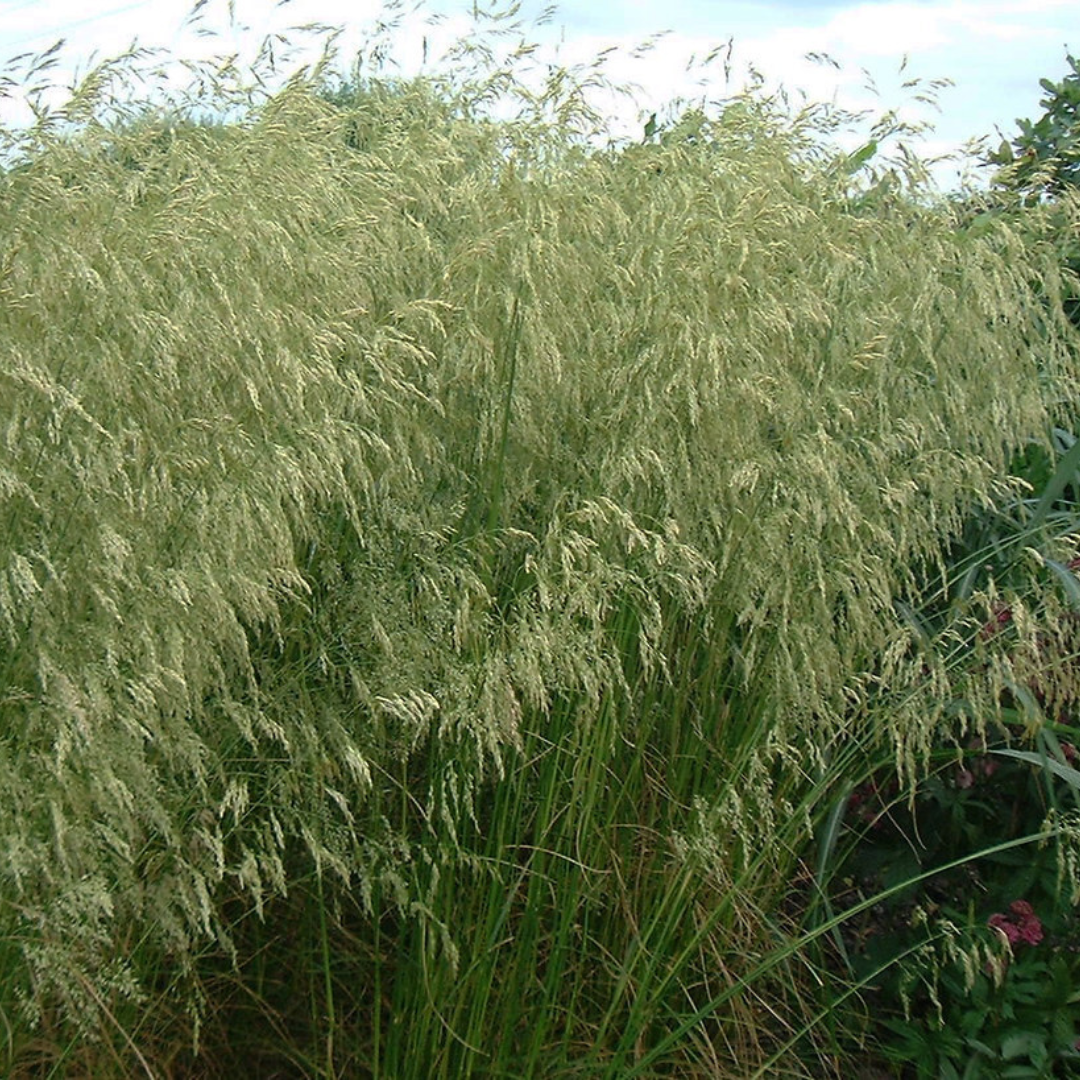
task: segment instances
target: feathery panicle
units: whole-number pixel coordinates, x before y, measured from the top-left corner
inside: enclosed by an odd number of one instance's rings
[[[202,950],[235,948],[237,906],[262,915],[312,872],[375,926],[395,907],[425,964],[479,971],[514,933],[538,973],[522,1005],[496,980],[492,1007],[515,1049],[538,1068],[548,1039],[614,1070],[641,1056],[619,1031],[629,1020],[658,1037],[669,1009],[704,1000],[690,956],[713,955],[726,930],[751,941],[769,889],[782,890],[808,826],[816,784],[875,692],[924,678],[893,613],[971,509],[993,496],[1011,449],[1038,429],[1076,370],[1065,332],[1032,283],[1053,281],[1053,255],[1003,223],[975,238],[947,210],[887,188],[857,198],[822,148],[826,121],[749,94],[713,117],[691,111],[653,143],[596,151],[573,133],[589,125],[581,72],[534,95],[499,69],[484,79],[381,81],[330,93],[316,72],[221,123],[202,90],[202,117],[108,123],[108,104],[87,87],[55,126],[38,125],[22,159],[0,175],[0,716],[3,921],[24,962],[7,980],[32,1014],[59,1003],[73,1018],[144,993],[118,945],[133,936],[192,975]],[[582,1027],[528,1035],[513,1010],[551,1001],[561,977],[581,988]],[[427,972],[448,1003],[446,1076],[474,1039],[492,1041],[447,978]],[[910,772],[937,719],[899,701],[888,732]],[[517,118],[497,120],[483,103],[513,88]],[[722,897],[696,928],[679,920],[706,896]],[[585,981],[573,951],[597,958],[596,984]],[[648,949],[674,940],[669,969]],[[243,96],[222,85],[223,114]]]

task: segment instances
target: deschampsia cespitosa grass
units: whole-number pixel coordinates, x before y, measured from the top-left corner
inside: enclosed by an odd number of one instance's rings
[[[968,513],[999,494],[1011,450],[1044,428],[1077,376],[1069,326],[1054,309],[1055,255],[1014,222],[965,232],[954,213],[883,169],[874,186],[846,174],[825,113],[746,93],[640,144],[600,146],[567,119],[590,116],[573,78],[539,93],[469,52],[456,75],[334,84],[323,66],[248,104],[231,75],[161,112],[115,99],[105,76],[26,130],[4,133],[12,155],[0,178],[0,826],[4,970],[0,998],[11,1070],[226,1075],[241,1061],[267,1075],[409,1076],[747,1076],[821,1007],[809,958],[790,945],[798,920],[789,902],[826,794],[860,747],[876,745],[913,765],[943,719],[915,689],[927,675],[893,606],[937,568]],[[825,1029],[802,1040],[785,1075],[824,1075],[835,1036]],[[871,709],[884,679],[901,706]]]

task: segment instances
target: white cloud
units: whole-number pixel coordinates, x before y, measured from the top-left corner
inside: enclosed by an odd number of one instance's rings
[[[839,12],[824,26],[824,33],[831,47],[846,54],[853,54],[860,57],[895,56],[932,49],[947,43],[950,38],[950,23],[956,17],[949,11],[908,3],[888,3],[884,4],[860,4]]]

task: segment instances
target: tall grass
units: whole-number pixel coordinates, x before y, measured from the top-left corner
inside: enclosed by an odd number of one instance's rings
[[[239,1066],[325,1076],[748,1075],[820,1009],[810,955],[793,947],[792,887],[812,877],[804,856],[825,800],[861,745],[891,745],[909,762],[939,719],[922,709],[867,710],[875,675],[921,676],[893,610],[976,506],[993,496],[1011,449],[1040,428],[1074,371],[1065,327],[1032,287],[1053,288],[1053,255],[999,223],[977,236],[959,231],[950,212],[885,185],[858,204],[820,115],[749,95],[650,144],[592,151],[559,118],[586,114],[571,80],[559,99],[517,92],[519,118],[493,121],[481,105],[510,79],[386,83],[331,104],[315,71],[224,125],[107,124],[107,88],[75,119],[6,137],[31,149],[0,178],[0,493],[2,942],[0,1000],[11,1070],[60,1072],[88,1053],[96,1070],[229,1073]],[[829,1030],[812,1026],[783,1064],[787,1075],[822,1075],[833,1062]]]

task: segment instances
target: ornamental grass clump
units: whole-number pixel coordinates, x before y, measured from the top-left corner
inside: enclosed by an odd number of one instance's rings
[[[709,114],[688,112],[655,142],[597,150],[560,119],[590,116],[572,77],[533,92],[499,69],[329,89],[321,68],[236,112],[237,88],[221,86],[221,123],[204,84],[187,123],[119,122],[105,82],[65,118],[5,138],[23,151],[0,176],[0,663],[0,916],[6,957],[0,995],[12,1062],[41,1030],[64,1051],[101,1039],[134,1068],[188,1021],[220,1055],[316,1075],[554,1075],[573,1066],[603,1076],[747,1074],[818,1009],[782,903],[846,747],[883,736],[906,755],[929,743],[936,716],[902,711],[861,728],[874,672],[922,674],[892,614],[972,508],[995,493],[1011,448],[1040,428],[1074,371],[1065,325],[1040,299],[1054,284],[1053,256],[1001,223],[977,237],[958,232],[951,214],[884,182],[857,199],[823,113],[748,94]],[[511,87],[516,115],[484,108]]]

